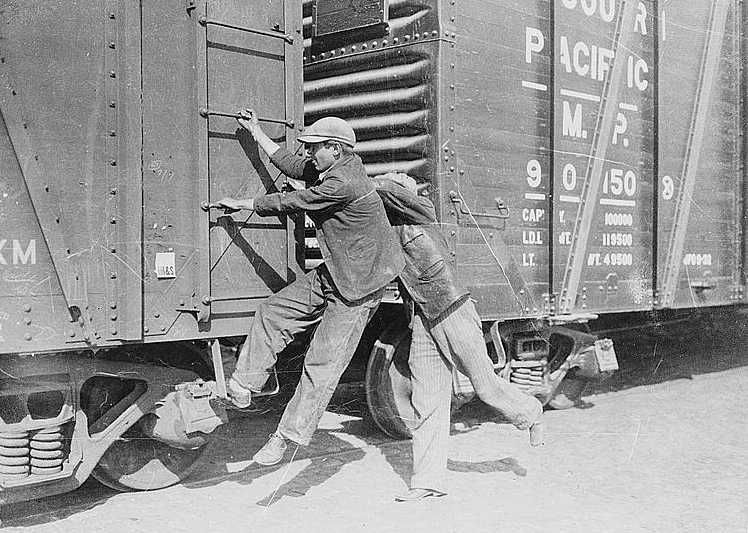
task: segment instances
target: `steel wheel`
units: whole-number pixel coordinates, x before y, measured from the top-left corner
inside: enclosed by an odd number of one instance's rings
[[[206,448],[205,445],[193,450],[178,449],[148,437],[142,432],[139,421],[110,446],[91,474],[101,483],[111,488],[122,491],[139,490],[153,490],[167,487],[180,482],[190,474],[199,458]]]
[[[415,419],[415,415],[410,399],[412,389],[408,364],[408,358],[411,338],[409,330],[400,326],[386,329],[376,341],[369,357],[365,380],[367,402],[372,419],[378,428],[390,437],[401,439],[411,438],[411,431],[405,421]]]
[[[180,482],[190,474],[200,456],[207,447],[208,435],[195,437],[193,449],[176,448],[148,436],[142,429],[153,421],[154,414],[146,414],[107,449],[91,474],[104,485],[120,491],[143,490],[153,490],[167,487]],[[132,403],[127,397],[132,394],[135,387],[131,381],[107,377],[99,377],[88,381],[81,391],[81,403],[89,421],[89,430],[93,433],[102,430],[97,421],[110,411],[115,412]],[[210,379],[209,371],[200,356],[200,352],[190,345],[182,344],[173,344],[142,348],[135,353],[123,351],[112,353],[112,359],[152,362],[191,370],[205,379]]]

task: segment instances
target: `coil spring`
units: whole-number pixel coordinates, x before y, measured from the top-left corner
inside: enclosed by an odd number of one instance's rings
[[[0,433],[0,477],[3,479],[16,479],[28,476],[30,472],[30,441],[28,432],[15,432],[13,433]]]
[[[7,480],[19,479],[31,475],[51,475],[62,471],[67,452],[64,445],[64,436],[63,425],[59,424],[38,430],[0,433],[0,478]]]
[[[514,383],[521,388],[526,389],[534,387],[541,387],[544,383],[544,377],[546,366],[546,359],[541,360],[515,361],[511,362],[510,382]]]
[[[45,428],[37,431],[31,436],[30,443],[30,467],[31,474],[40,475],[49,475],[62,471],[66,453],[63,442],[64,436],[62,424]]]

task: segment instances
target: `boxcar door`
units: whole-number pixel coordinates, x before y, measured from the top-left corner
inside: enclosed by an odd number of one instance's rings
[[[741,97],[740,4],[732,0],[680,0],[663,5],[660,15],[661,26],[659,52],[660,78],[658,225],[658,305],[665,307],[691,307],[734,303],[742,298],[740,286],[742,195]]]
[[[652,239],[653,233],[652,210],[655,72],[654,57],[655,32],[652,1],[608,0],[597,2],[554,2],[554,87],[553,284],[558,309],[562,312],[645,310],[652,305]]]
[[[190,2],[174,1],[143,4],[144,140],[145,249],[148,334],[180,336],[193,333],[196,318],[214,336],[236,332],[236,321],[251,314],[261,300],[288,283],[295,268],[296,249],[293,237],[293,224],[285,217],[261,217],[243,211],[229,215],[220,210],[203,213],[200,202],[215,201],[223,197],[254,197],[278,190],[284,180],[250,137],[242,134],[234,117],[228,116],[250,105],[264,118],[263,129],[281,145],[294,142],[294,119],[301,124],[301,70],[300,7],[293,2],[262,2],[228,1]]]

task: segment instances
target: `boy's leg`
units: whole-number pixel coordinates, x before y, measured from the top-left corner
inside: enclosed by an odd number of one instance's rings
[[[441,356],[435,343],[423,324],[420,316],[416,314],[413,319],[413,332],[409,359],[412,387],[411,399],[417,418],[408,424],[412,431],[413,473],[411,480],[411,489],[428,489],[444,492],[444,478],[447,467],[448,444],[450,423],[452,383],[451,365]]]
[[[285,409],[277,431],[283,437],[304,446],[308,444],[338,384],[340,378],[353,356],[365,327],[380,303],[384,290],[380,290],[364,299],[353,303],[344,301],[331,284],[323,278],[327,304],[304,359],[304,368],[294,395]]]
[[[481,400],[504,416],[518,428],[527,429],[542,416],[542,406],[538,400],[497,376],[487,351],[482,332],[480,320],[472,302],[468,300],[437,324],[431,327],[430,331],[441,351],[449,351],[455,364],[459,370],[469,377],[477,394]]]
[[[232,378],[243,387],[255,392],[259,392],[267,380],[280,352],[292,341],[295,335],[313,328],[321,319],[326,302],[321,280],[321,266],[309,272],[266,300],[258,309],[253,321],[250,332],[241,349]]]

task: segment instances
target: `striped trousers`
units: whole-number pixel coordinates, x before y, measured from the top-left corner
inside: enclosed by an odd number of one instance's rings
[[[412,386],[411,400],[416,414],[416,420],[411,423],[413,455],[413,474],[411,480],[411,488],[427,488],[443,491],[446,471],[450,423],[453,368],[457,369],[469,378],[479,398],[519,428],[526,429],[542,414],[542,406],[538,400],[497,376],[485,345],[480,319],[471,300],[467,301],[435,325],[429,325],[417,308],[412,323],[413,331],[409,358]]]

